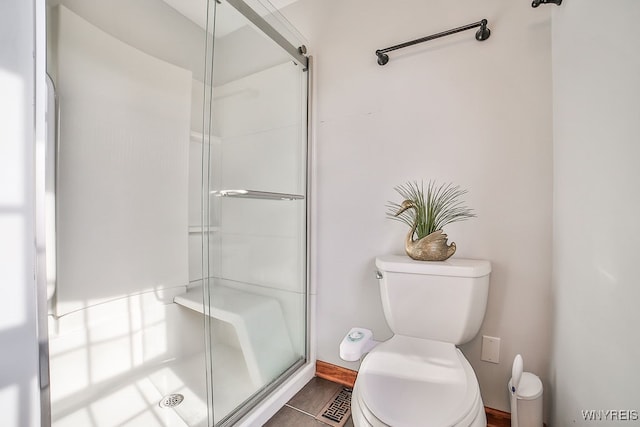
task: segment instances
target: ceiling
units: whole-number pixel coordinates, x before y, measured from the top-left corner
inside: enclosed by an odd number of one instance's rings
[[[207,0],[162,0],[181,14],[205,30],[207,15],[206,10],[207,4]],[[225,19],[216,21],[216,37],[222,37],[246,25],[247,23],[246,19],[232,7],[228,7],[225,11]],[[288,5],[298,0],[259,0],[259,3],[264,3],[268,6],[264,9],[264,14],[267,14],[267,8],[279,10]]]

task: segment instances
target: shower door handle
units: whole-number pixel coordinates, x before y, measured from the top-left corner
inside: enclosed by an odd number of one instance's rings
[[[242,189],[231,189],[227,190],[219,190],[211,191],[210,194],[217,197],[249,198],[250,199],[275,200],[302,200],[306,197],[303,195],[287,193],[271,192]]]
[[[57,146],[59,132],[58,119],[59,119],[57,98],[54,84],[48,74],[46,80],[47,97],[46,101],[44,139],[37,147],[36,208],[40,213],[36,228],[36,242],[38,254],[38,271],[37,275],[38,285],[46,294],[49,315],[55,312],[53,305],[54,297],[56,291],[56,168]]]
[[[45,125],[42,129],[39,121],[36,125],[35,160],[35,245],[36,251],[35,268],[37,320],[38,342],[38,364],[39,368],[38,379],[40,398],[41,421],[42,425],[51,425],[50,375],[49,362],[48,314],[55,313],[52,304],[55,288],[55,166],[57,131],[57,105],[54,84],[47,74],[42,90],[46,93],[45,106]],[[39,88],[39,83],[36,83],[36,92]]]

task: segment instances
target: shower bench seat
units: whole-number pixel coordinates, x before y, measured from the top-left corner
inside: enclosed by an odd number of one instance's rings
[[[221,285],[213,286],[205,309],[202,287],[198,286],[189,289],[186,293],[178,295],[173,299],[175,303],[232,325],[236,332],[239,344],[245,360],[250,377],[256,386],[263,386],[277,377],[297,359],[289,335],[284,316],[279,301],[275,298],[255,294]]]

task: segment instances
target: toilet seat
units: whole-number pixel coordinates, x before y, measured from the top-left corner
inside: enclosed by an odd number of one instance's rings
[[[453,344],[397,335],[379,345],[366,356],[360,368],[352,398],[352,410],[354,414],[354,422],[358,417],[363,425],[400,427],[457,426],[486,425],[483,406],[475,373],[460,351]]]

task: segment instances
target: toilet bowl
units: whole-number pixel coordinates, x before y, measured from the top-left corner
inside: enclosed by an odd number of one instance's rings
[[[469,341],[477,334],[486,308],[490,267],[489,261],[467,260],[449,260],[441,262],[421,262],[398,256],[377,257],[376,263],[385,317],[395,335],[387,341],[366,348],[370,350],[360,365],[352,396],[351,408],[354,425],[358,427],[442,427],[449,426],[472,427],[486,427],[485,412],[476,376],[470,364],[456,345]]]
[[[453,344],[396,335],[389,340],[379,345],[368,354],[361,365],[352,397],[352,414],[355,426],[390,426],[397,427],[486,426],[484,408],[475,374],[469,363]]]

